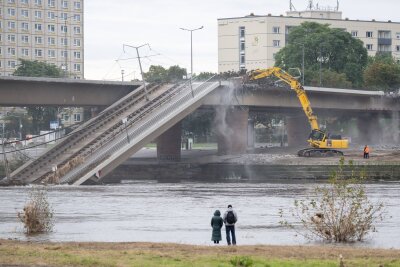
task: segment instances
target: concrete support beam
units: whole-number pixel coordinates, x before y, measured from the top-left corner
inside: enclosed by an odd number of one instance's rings
[[[248,128],[247,137],[248,135],[247,142],[247,147],[250,148],[254,148],[255,146],[255,124],[254,119],[248,119]]]
[[[215,121],[215,125],[217,134],[218,152],[220,155],[237,154],[245,153],[247,149],[248,139],[248,118],[249,112],[247,108],[239,107],[234,108],[234,107],[221,107],[217,108]]]
[[[311,131],[310,125],[305,115],[301,114],[300,114],[296,116],[287,116],[285,125],[286,125],[287,132],[288,146],[291,147],[304,147],[308,145],[308,137]]]
[[[382,140],[383,135],[382,134],[382,128],[380,124],[379,115],[380,114],[367,114],[357,117],[358,137],[358,143],[363,144],[373,145],[380,144]]]
[[[163,161],[180,161],[181,157],[181,137],[182,131],[181,122],[179,122],[169,129],[157,138],[157,156],[158,160]]]

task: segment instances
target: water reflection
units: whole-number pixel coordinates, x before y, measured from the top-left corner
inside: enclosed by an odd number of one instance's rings
[[[237,227],[238,244],[304,244],[308,242],[299,237],[295,237],[295,233],[280,226],[278,212],[281,208],[286,209],[293,205],[293,201],[309,194],[315,184],[224,183],[180,183],[174,184],[150,182],[137,182],[130,184],[86,187],[56,186],[49,189],[49,199],[55,211],[55,232],[30,238],[34,240],[69,241],[127,241],[172,242],[194,244],[211,244],[211,236],[210,219],[215,209],[225,210],[227,204],[232,204],[239,216]],[[398,227],[400,220],[400,183],[367,184],[369,194],[372,201],[379,200],[386,204],[387,217],[385,221],[377,225],[378,233],[373,233],[367,241],[357,245],[390,248],[400,248],[400,232]],[[30,187],[10,187],[0,189],[0,238],[15,238],[23,240],[27,239],[22,232],[22,226],[16,218],[16,212],[22,208],[29,194]]]

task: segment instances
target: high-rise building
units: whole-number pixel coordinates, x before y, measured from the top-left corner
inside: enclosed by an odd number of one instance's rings
[[[83,20],[84,0],[0,0],[0,75],[12,75],[19,63],[19,59],[36,60],[57,65],[63,69],[67,78],[83,79],[84,75],[84,35]]]
[[[270,14],[261,16],[253,15],[242,17],[218,19],[218,72],[237,71],[241,69],[253,70],[259,68],[263,68],[272,67],[275,62],[275,54],[282,48],[283,48],[288,40],[288,34],[293,27],[297,26],[306,21],[310,21],[330,25],[330,27],[343,29],[350,33],[353,37],[361,40],[371,56],[377,53],[389,53],[400,62],[400,23],[389,21],[384,22],[373,20],[369,21],[342,19],[342,13],[336,8],[323,8],[310,6],[308,10],[304,11],[291,11],[287,12],[287,16],[273,16]]]

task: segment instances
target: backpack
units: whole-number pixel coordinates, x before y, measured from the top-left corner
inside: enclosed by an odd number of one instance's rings
[[[228,211],[226,218],[226,222],[229,224],[234,224],[236,221],[235,216],[233,212],[234,211]]]

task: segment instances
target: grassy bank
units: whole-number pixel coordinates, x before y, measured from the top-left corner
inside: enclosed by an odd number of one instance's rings
[[[214,266],[218,267],[241,266],[280,266],[339,266],[339,255],[342,255],[346,267],[351,266],[400,266],[400,250],[364,249],[326,246],[322,247],[310,246],[239,246],[235,247],[219,246],[199,246],[151,243],[32,243],[0,240],[0,265],[27,266],[183,266]]]

